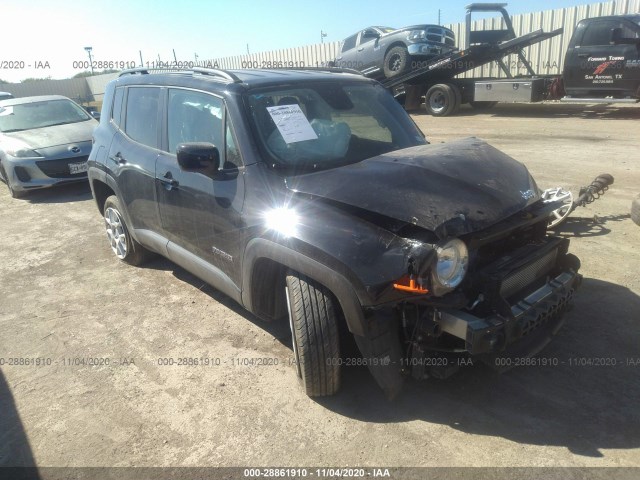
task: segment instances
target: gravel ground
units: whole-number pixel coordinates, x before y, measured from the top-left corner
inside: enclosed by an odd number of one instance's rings
[[[0,239],[0,359],[0,464],[51,466],[497,466],[638,466],[640,462],[640,258],[637,247],[640,228],[629,219],[631,201],[640,191],[640,108],[551,105],[502,105],[482,113],[463,107],[458,117],[436,118],[420,114],[412,116],[433,143],[476,135],[527,165],[541,187],[564,186],[575,192],[603,171],[615,176],[615,184],[600,201],[576,211],[560,233],[571,238],[571,250],[581,258],[584,282],[563,330],[539,356],[558,360],[557,366],[519,368],[499,375],[478,364],[445,381],[408,382],[400,398],[389,403],[364,368],[345,369],[342,392],[333,398],[314,400],[305,397],[294,375],[288,325],[262,323],[220,293],[167,260],[159,259],[140,269],[117,262],[106,243],[102,221],[85,184],[34,193],[25,200],[13,200],[0,184],[0,208],[3,227]],[[166,358],[208,358],[209,366],[161,365]],[[9,365],[11,358],[39,358],[51,365]],[[277,359],[277,365],[250,366],[252,358]],[[76,364],[87,358],[98,359],[98,365]]]

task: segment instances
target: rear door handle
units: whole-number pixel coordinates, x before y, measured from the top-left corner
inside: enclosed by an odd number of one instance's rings
[[[124,164],[127,163],[127,160],[122,156],[120,152],[118,152],[113,156],[109,156],[108,158],[116,163],[120,164]]]

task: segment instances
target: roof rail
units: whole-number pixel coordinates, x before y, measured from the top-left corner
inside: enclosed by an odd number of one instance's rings
[[[239,83],[243,81],[232,73],[228,71],[219,69],[215,69],[200,67],[194,67],[189,69],[195,73],[200,73],[205,75],[218,76],[222,77],[226,79],[235,83]]]
[[[230,82],[237,83],[242,81],[235,75],[224,70],[198,67],[189,68],[169,67],[159,67],[155,68],[139,67],[130,69],[127,69],[120,72],[119,77],[127,75],[138,74],[163,73],[197,73],[221,78]]]

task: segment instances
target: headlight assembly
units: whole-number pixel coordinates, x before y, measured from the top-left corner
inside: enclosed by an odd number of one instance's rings
[[[413,30],[409,32],[409,33],[407,40],[411,42],[417,42],[424,41],[426,38],[426,31],[424,30]]]
[[[435,264],[432,269],[432,282],[435,295],[442,295],[456,288],[463,280],[467,270],[468,264],[468,250],[464,242],[458,239],[453,239],[437,247],[437,259]]]
[[[41,158],[42,156],[34,150],[25,148],[19,148],[17,149],[7,149],[6,152],[10,155],[17,158]]]

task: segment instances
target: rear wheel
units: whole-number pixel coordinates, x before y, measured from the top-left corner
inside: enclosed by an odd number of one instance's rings
[[[113,194],[106,199],[103,211],[106,231],[110,246],[115,255],[121,260],[132,265],[141,265],[150,258],[152,254],[136,241],[130,234],[123,218],[122,211],[118,198]]]
[[[431,87],[430,87],[425,96],[425,106],[427,113],[433,116],[445,116],[453,114],[458,110],[461,100],[461,95],[459,90],[454,84],[437,84]]]
[[[401,74],[407,71],[409,66],[409,55],[407,50],[405,47],[397,46],[390,49],[385,56],[384,61],[384,74],[386,78],[391,78]]]
[[[292,272],[286,278],[286,291],[294,355],[296,363],[297,373],[307,395],[311,397],[333,395],[339,390],[340,382],[340,350],[336,306],[332,295],[325,287],[304,276]]]

